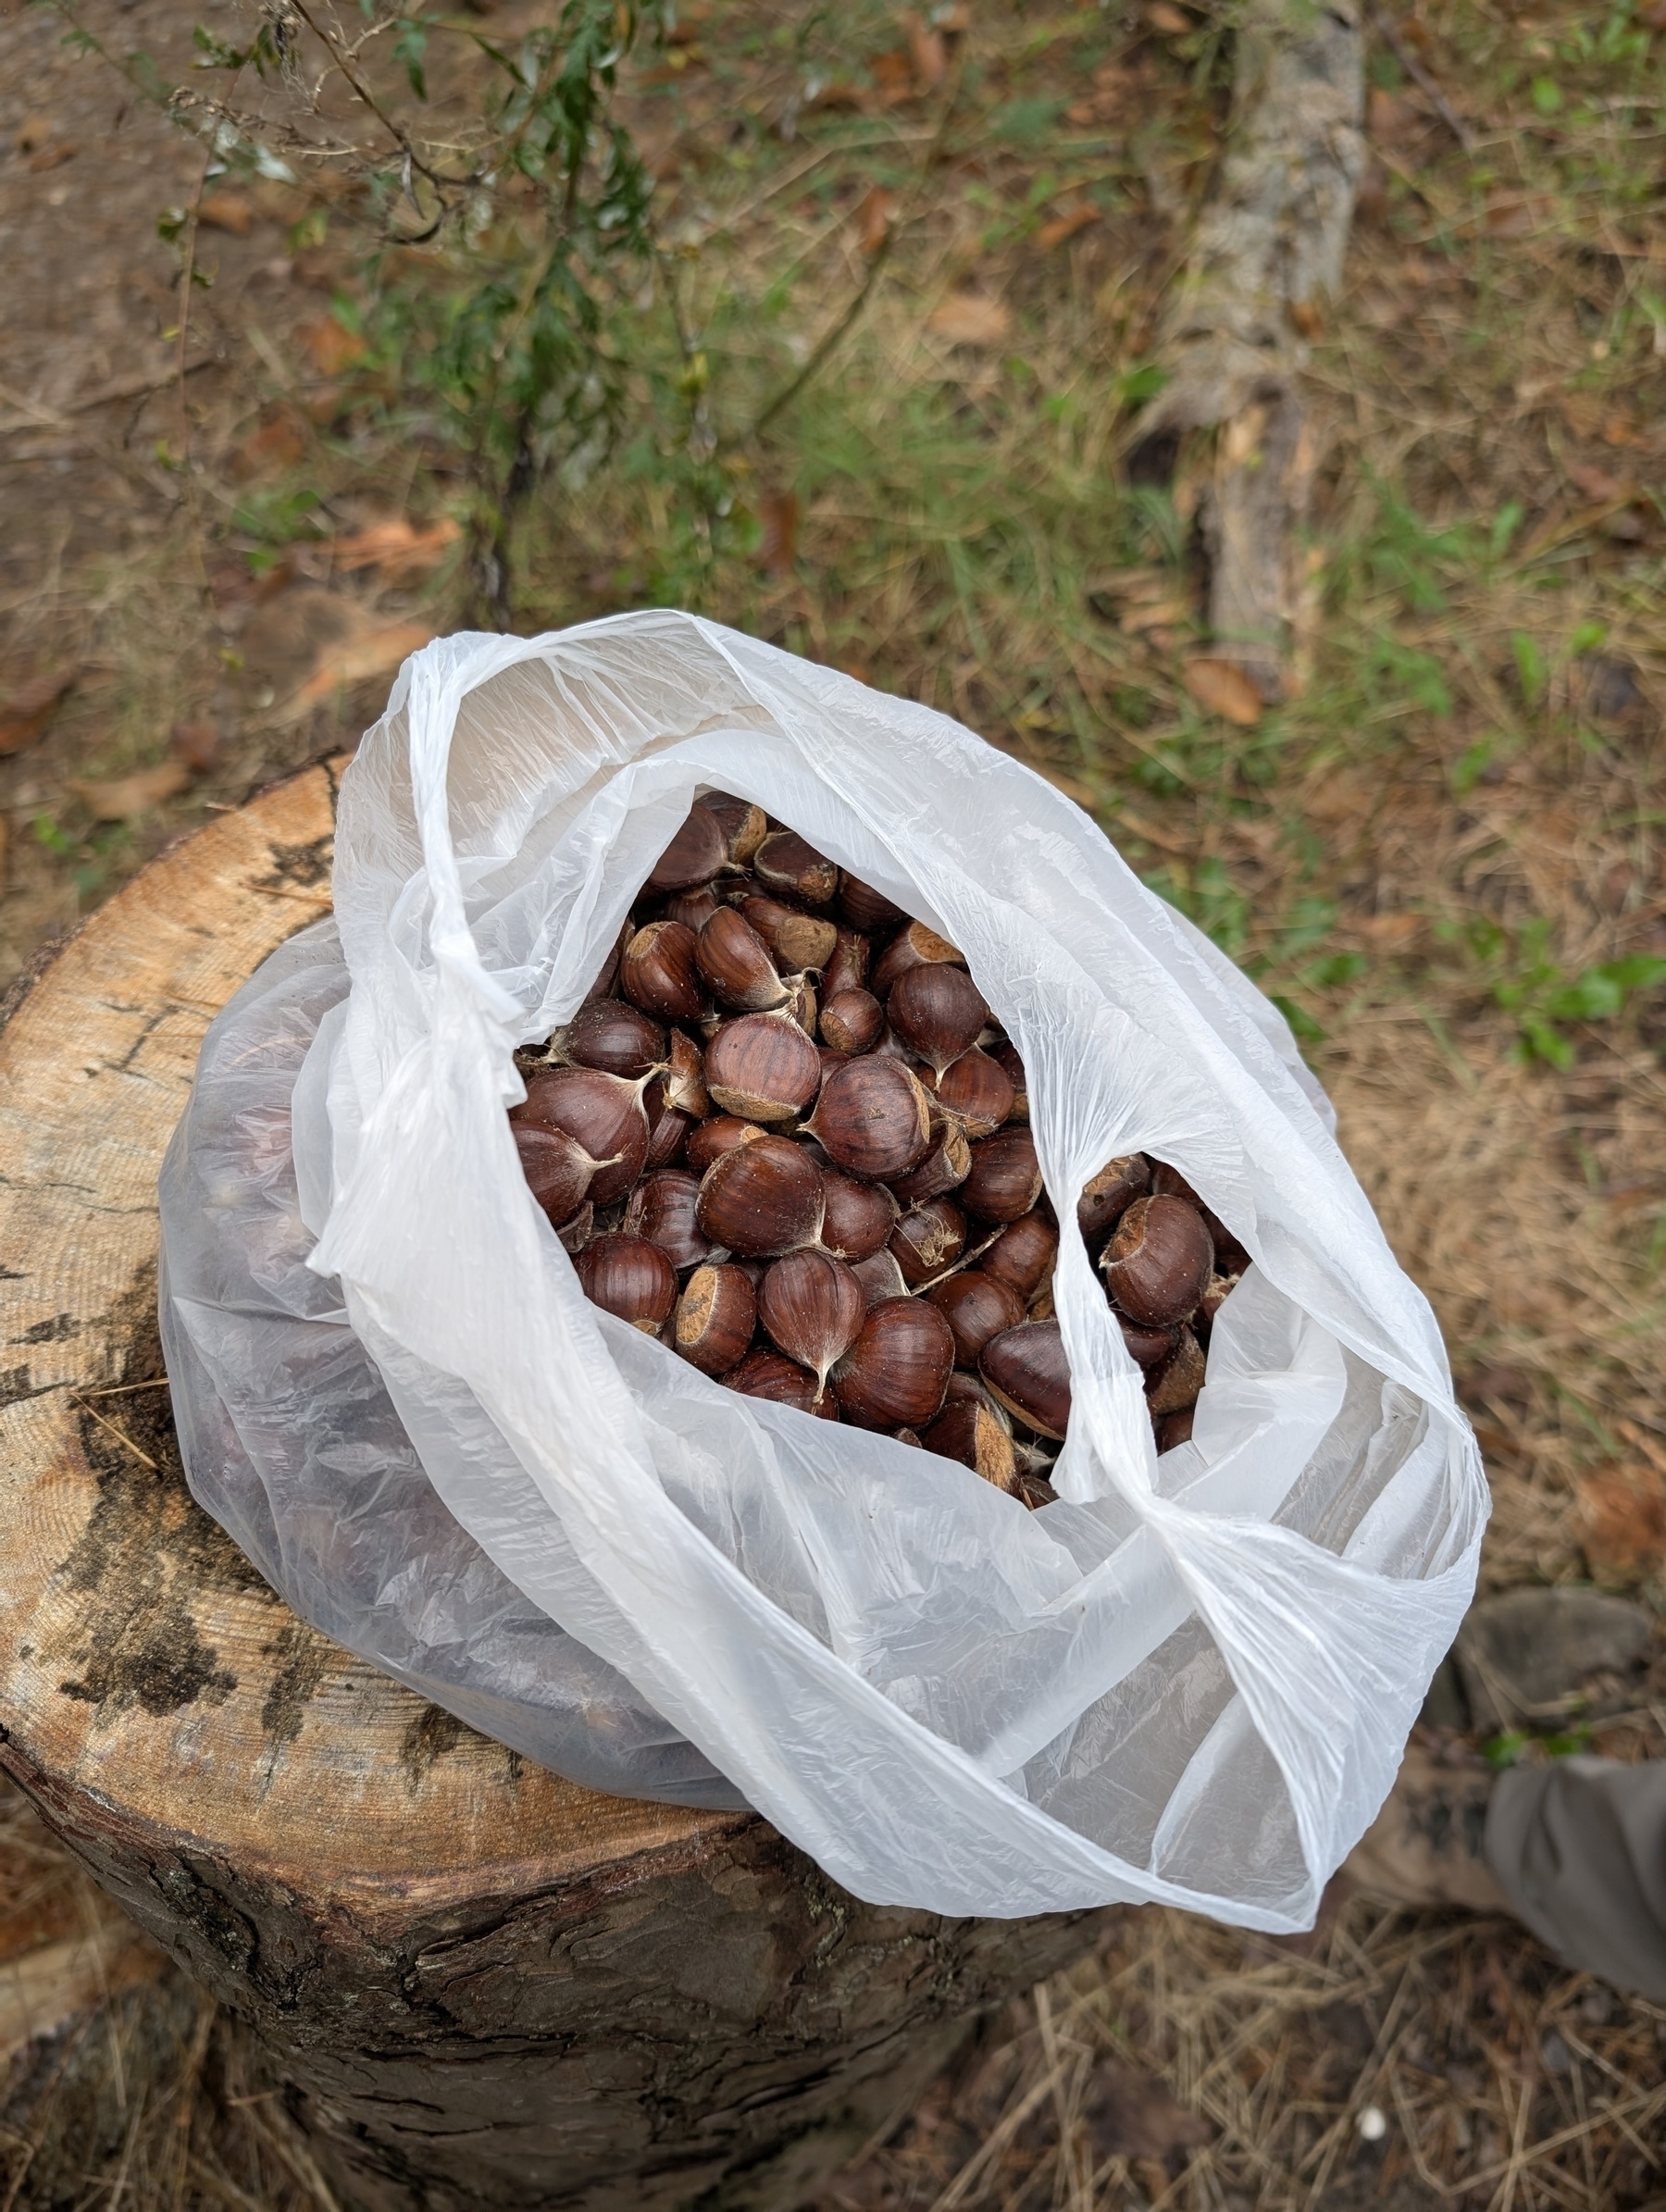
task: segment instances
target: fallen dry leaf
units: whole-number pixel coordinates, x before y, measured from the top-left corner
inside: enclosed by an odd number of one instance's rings
[[[269,470],[291,466],[304,457],[308,449],[307,423],[296,409],[282,404],[231,452],[226,466],[235,480],[242,481]]]
[[[1145,604],[1129,604],[1120,612],[1119,626],[1128,635],[1138,635],[1187,623],[1191,619],[1193,610],[1188,601],[1181,596]]]
[[[44,733],[56,707],[76,680],[72,672],[45,673],[14,687],[0,697],[0,757],[16,753]]]
[[[44,173],[51,170],[73,158],[76,151],[73,146],[60,142],[43,149],[29,158],[28,167],[31,173]]]
[[[778,579],[789,577],[796,558],[796,541],[801,511],[797,494],[789,491],[765,493],[758,502],[763,531],[758,561],[767,575]]]
[[[437,565],[461,536],[460,524],[448,516],[420,528],[403,516],[392,518],[328,542],[327,548],[336,567],[349,573],[374,567],[391,575],[419,572]]]
[[[1179,36],[1190,31],[1194,27],[1192,20],[1182,9],[1171,4],[1171,0],[1150,0],[1143,13],[1149,30],[1163,36]]]
[[[1050,252],[1100,220],[1100,210],[1092,205],[1080,205],[1042,225],[1036,234],[1035,243],[1039,252]]]
[[[1567,462],[1563,469],[1569,481],[1587,499],[1595,502],[1623,501],[1635,496],[1636,487],[1633,480],[1620,478],[1598,467],[1575,462]]]
[[[1088,2119],[1095,2148],[1100,2157],[1116,2156],[1162,2164],[1175,2152],[1201,2146],[1213,2133],[1208,2122],[1178,2103],[1162,2081],[1140,2069],[1108,2060],[1100,2068],[1090,2091]]]
[[[297,333],[314,367],[325,377],[333,377],[362,362],[367,355],[368,348],[363,337],[348,329],[335,316],[331,315],[297,327]]]
[[[40,113],[34,113],[26,117],[19,129],[15,143],[18,154],[29,155],[49,143],[55,134],[56,125],[53,117]]]
[[[96,821],[110,822],[139,816],[187,787],[192,779],[192,771],[182,759],[173,758],[114,779],[68,779],[68,787]]]
[[[886,51],[872,57],[869,66],[874,77],[881,106],[895,106],[915,97],[916,89],[912,57],[906,50],[899,48]]]
[[[214,765],[221,747],[221,732],[218,724],[210,720],[177,721],[170,731],[169,743],[170,752],[195,773],[205,773]]]
[[[1558,213],[1557,203],[1548,195],[1497,191],[1488,195],[1483,221],[1488,236],[1502,241],[1523,239],[1554,223]]]
[[[998,345],[1005,340],[1013,325],[1010,312],[1002,303],[982,294],[968,292],[950,295],[928,316],[926,329],[951,343],[983,347]]]
[[[336,691],[394,671],[408,656],[429,643],[436,634],[432,625],[409,621],[363,628],[323,652],[313,672],[289,702],[289,713],[298,715],[328,699]]]
[[[1579,1494],[1585,1553],[1594,1572],[1640,1578],[1666,1562],[1666,1484],[1657,1471],[1616,1466],[1601,1470],[1581,1481]]]
[[[1424,119],[1420,111],[1407,99],[1381,87],[1372,87],[1367,99],[1366,124],[1369,138],[1379,144],[1388,143],[1421,127]]]
[[[1288,310],[1290,321],[1300,336],[1311,341],[1318,336],[1323,327],[1323,314],[1319,305],[1312,299],[1291,302]]]
[[[252,225],[255,214],[251,203],[242,194],[231,192],[218,192],[204,196],[196,213],[199,225],[220,230],[239,237],[247,236]]]
[[[921,90],[929,93],[939,90],[947,77],[947,53],[941,31],[929,25],[913,10],[902,13],[900,20],[907,40],[913,71]]]
[[[864,254],[871,259],[879,250],[890,231],[896,205],[895,193],[877,185],[868,191],[856,209],[859,241]]]
[[[1242,727],[1253,727],[1261,718],[1264,703],[1255,683],[1238,665],[1214,657],[1200,657],[1187,662],[1181,675],[1187,691],[1205,711],[1221,716]]]

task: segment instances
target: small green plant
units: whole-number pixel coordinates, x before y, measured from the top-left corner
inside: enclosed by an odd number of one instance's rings
[[[1462,922],[1436,924],[1436,939],[1461,948],[1483,971],[1489,1000],[1514,1021],[1518,1056],[1527,1062],[1542,1061],[1562,1071],[1573,1066],[1576,1054],[1569,1025],[1611,1019],[1622,1013],[1632,998],[1666,981],[1666,959],[1646,954],[1628,955],[1571,974],[1551,956],[1552,924],[1536,916],[1514,929],[1482,915]]]

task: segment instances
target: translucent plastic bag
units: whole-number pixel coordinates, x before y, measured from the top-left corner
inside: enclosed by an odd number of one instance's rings
[[[1310,1924],[1323,1883],[1386,1795],[1411,1720],[1472,1595],[1486,1490],[1428,1306],[1395,1264],[1280,1016],[1195,930],[1137,882],[1093,824],[1042,780],[939,715],[688,615],[647,612],[529,641],[468,635],[436,642],[408,663],[343,783],[333,893],[349,993],[323,939],[286,949],[218,1023],[164,1186],[167,1346],[192,1485],[309,1617],[479,1725],[588,1782],[715,1804],[727,1782],[860,1897],[957,1914],[1008,1915],[1156,1899],[1274,1931]],[[1054,1293],[1074,1385],[1056,1502],[1032,1514],[955,1462],[727,1391],[582,1298],[571,1262],[525,1187],[504,1109],[523,1094],[511,1054],[574,1013],[654,860],[704,788],[743,794],[955,942],[1026,1063],[1034,1139],[1063,1231]],[[1075,1193],[1109,1156],[1138,1149],[1175,1163],[1256,1260],[1216,1321],[1192,1441],[1156,1459],[1140,1384],[1074,1227]],[[225,1087],[262,1072],[267,1147]],[[284,1185],[284,1089],[292,1089],[294,1190]],[[267,1251],[245,1182],[267,1176]],[[249,1253],[269,1310],[240,1303]],[[280,1332],[301,1326],[317,1348],[285,1352]]]

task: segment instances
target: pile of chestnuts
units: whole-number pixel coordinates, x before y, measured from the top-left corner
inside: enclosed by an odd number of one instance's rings
[[[580,1011],[545,1044],[517,1054],[528,1095],[509,1114],[527,1182],[573,1258],[587,1296],[734,1390],[889,1435],[960,1461],[1032,1508],[1055,1496],[1046,1474],[1070,1419],[1070,1381],[1051,1292],[1059,1236],[1029,1131],[1025,1068],[952,945],[742,799],[715,793],[701,798],[656,864]],[[1160,1449],[1188,1436],[1212,1323],[1249,1258],[1174,1170],[1139,1153],[1111,1161],[1083,1190],[1077,1217],[1130,1352],[1140,1367]]]

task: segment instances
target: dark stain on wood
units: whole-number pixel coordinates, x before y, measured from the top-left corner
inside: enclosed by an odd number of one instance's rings
[[[267,888],[310,888],[329,883],[333,867],[333,833],[302,844],[275,844],[270,847],[274,873],[260,881]]]
[[[429,1703],[406,1729],[401,1746],[401,1756],[413,1795],[436,1761],[455,1749],[464,1740],[477,1734],[465,1722],[441,1707]]]
[[[292,1742],[300,1734],[306,1709],[339,1654],[339,1648],[325,1636],[299,1619],[291,1619],[263,1652],[276,1662],[272,1681],[262,1708],[261,1724],[264,1734],[276,1746]]]

